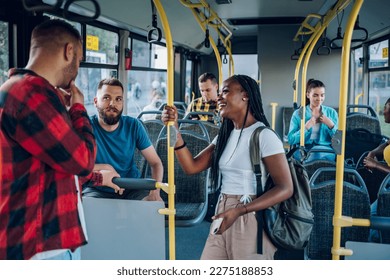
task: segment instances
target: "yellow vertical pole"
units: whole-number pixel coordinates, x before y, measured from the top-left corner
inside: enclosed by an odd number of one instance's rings
[[[304,147],[305,139],[304,135],[305,129],[304,130],[305,124],[305,113],[306,107],[305,109],[306,95],[306,82],[308,62],[309,62],[312,52],[318,40],[321,36],[323,32],[326,27],[325,25],[322,25],[320,29],[312,35],[313,39],[311,40],[306,54],[305,57],[302,69],[301,86],[301,98],[302,114],[300,136],[300,145]]]
[[[168,212],[169,234],[169,260],[175,260],[175,209],[174,198],[175,194],[174,175],[174,144],[172,139],[176,137],[170,137],[176,133],[176,130],[173,122],[169,122],[167,126],[168,140],[168,191]],[[172,38],[170,29],[167,17],[163,8],[161,4],[160,0],[153,0],[160,17],[164,32],[166,41],[167,57],[167,94],[167,104],[172,106],[174,101],[173,98],[174,80],[173,82],[174,72],[174,54]]]
[[[278,105],[278,103],[272,102],[270,104],[272,108],[272,113],[271,126],[273,130],[275,130],[275,126],[276,112],[276,108]]]
[[[344,164],[345,140],[346,114],[346,110],[348,91],[348,82],[350,58],[350,50],[352,34],[355,22],[364,0],[356,0],[352,8],[352,10],[349,16],[343,40],[341,59],[339,103],[339,123],[338,130],[341,131],[342,142],[341,147],[341,154],[337,154],[336,169],[337,167],[336,175],[335,202],[333,222],[334,228],[333,236],[332,259],[335,260],[339,260],[340,254],[337,252],[340,252],[341,230],[340,221],[342,217],[342,208],[343,186]]]
[[[359,94],[355,97],[354,102],[354,104],[357,105],[359,104],[359,99],[364,96],[364,93],[363,92]],[[355,107],[354,112],[358,112],[358,108],[356,108]]]

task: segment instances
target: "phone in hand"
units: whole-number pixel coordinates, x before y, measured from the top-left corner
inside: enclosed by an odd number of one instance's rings
[[[217,234],[218,230],[219,231],[221,223],[222,225],[223,218],[219,218],[213,221],[211,226],[210,233],[213,235]]]

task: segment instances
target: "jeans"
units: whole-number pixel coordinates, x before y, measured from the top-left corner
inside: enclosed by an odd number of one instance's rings
[[[80,260],[81,258],[81,251],[80,247],[73,252],[70,250],[66,250],[66,251],[62,253],[49,258],[44,259],[47,260]]]

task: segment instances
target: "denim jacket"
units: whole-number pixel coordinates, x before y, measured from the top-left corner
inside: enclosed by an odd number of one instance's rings
[[[320,124],[319,137],[318,141],[314,143],[313,139],[311,139],[312,127],[308,130],[305,129],[304,135],[305,139],[305,145],[318,145],[331,146],[331,140],[333,136],[337,130],[338,126],[338,116],[337,112],[333,108],[322,105],[321,108],[323,114],[334,122],[334,126],[331,130],[328,126],[324,124]],[[291,119],[288,136],[288,141],[290,145],[299,144],[300,142],[300,130],[301,120],[299,115],[301,110],[299,109],[294,111]],[[305,112],[305,123],[310,119],[312,115],[312,111],[307,104]]]

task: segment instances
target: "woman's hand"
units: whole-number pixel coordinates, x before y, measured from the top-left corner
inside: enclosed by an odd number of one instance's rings
[[[326,116],[325,115],[321,115],[318,119],[319,122],[322,123],[323,123],[328,126],[329,129],[333,129],[334,125],[333,121]]]
[[[317,118],[313,116],[306,122],[305,126],[306,130],[308,130],[317,123]]]
[[[233,208],[229,209],[226,211],[212,217],[213,220],[215,220],[219,218],[223,218],[222,224],[221,224],[217,233],[215,234],[221,234],[229,228],[236,220],[241,214],[242,216],[242,211],[244,211],[246,210],[242,207],[236,207],[238,208]]]
[[[363,163],[365,167],[369,170],[377,168],[378,161],[375,159],[371,157],[368,157],[368,156],[364,158]]]
[[[177,121],[178,119],[178,115],[177,108],[173,105],[174,106],[170,106],[166,105],[164,108],[163,113],[162,111],[161,119],[166,126],[168,122],[171,121],[175,122],[175,126],[178,127]]]

